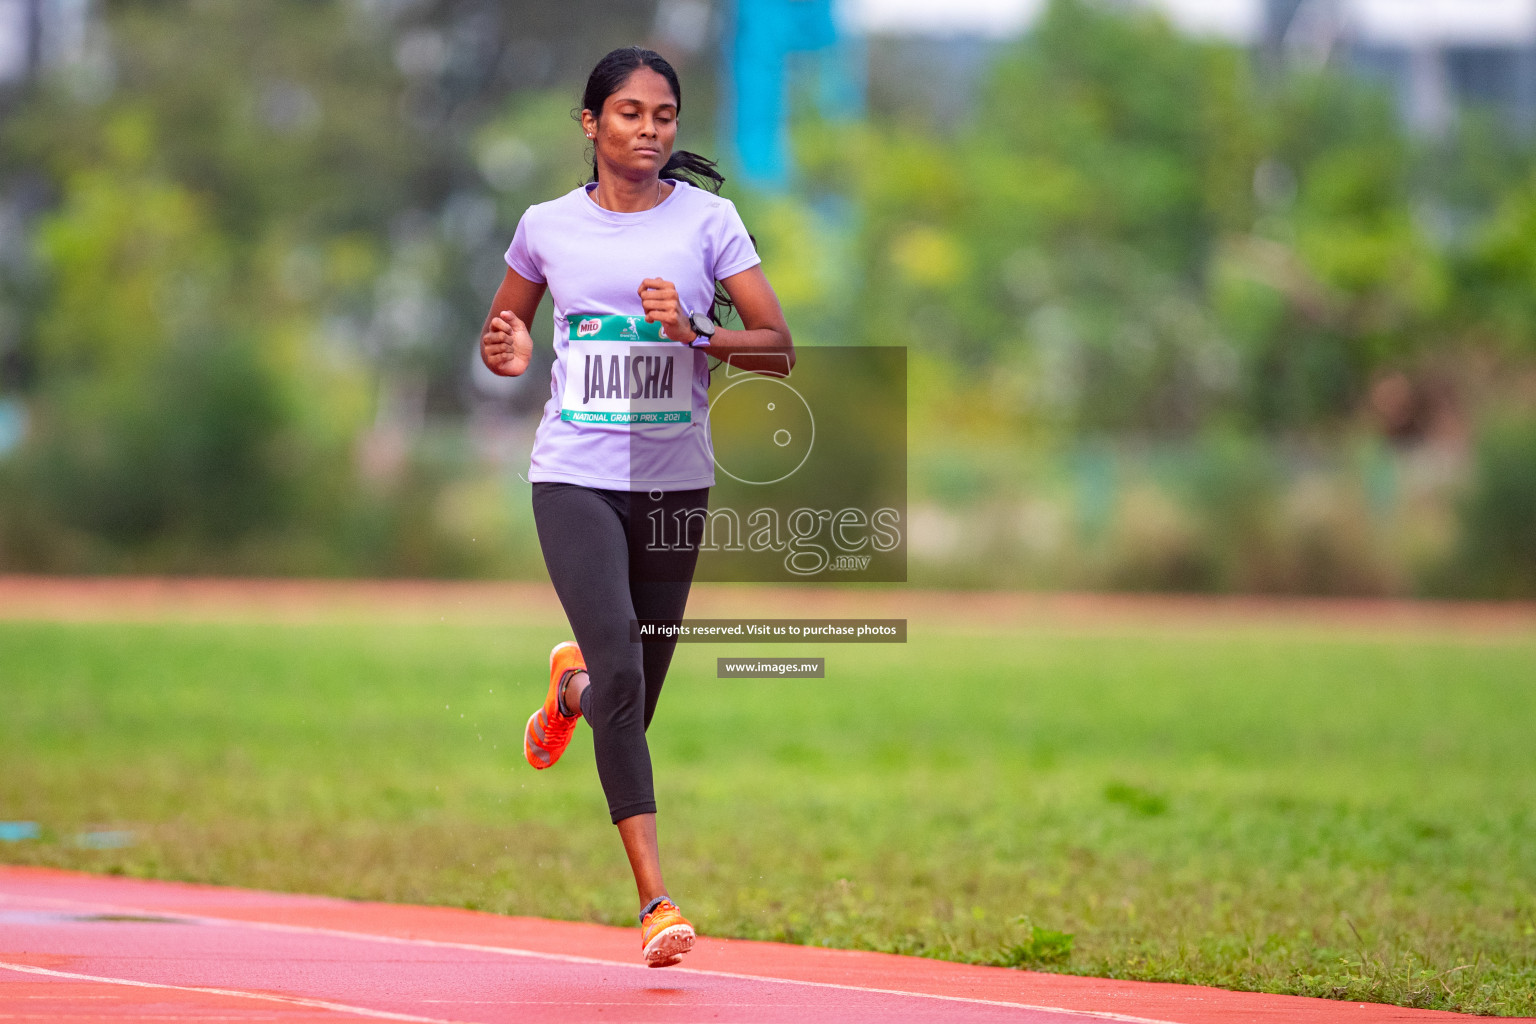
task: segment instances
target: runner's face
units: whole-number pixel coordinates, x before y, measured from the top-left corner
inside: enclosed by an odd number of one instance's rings
[[[593,132],[599,164],[609,166],[628,177],[656,176],[671,154],[677,133],[677,101],[665,77],[647,67],[640,67],[604,101],[601,117],[593,121],[588,110],[583,112],[583,120],[589,132]]]

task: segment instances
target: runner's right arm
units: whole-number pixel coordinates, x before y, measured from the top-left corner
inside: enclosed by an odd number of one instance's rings
[[[532,355],[532,340],[526,325],[533,319],[546,288],[544,284],[530,282],[509,267],[491,305],[482,329],[481,354],[485,365],[495,373],[505,376],[519,376],[526,370]]]

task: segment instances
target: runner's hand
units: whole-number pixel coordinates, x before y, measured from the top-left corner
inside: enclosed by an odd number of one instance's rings
[[[661,278],[649,278],[642,281],[637,291],[641,300],[647,322],[661,322],[664,334],[671,340],[686,344],[692,342],[697,336],[688,321],[674,284]]]
[[[527,369],[532,356],[532,340],[523,322],[512,312],[503,310],[498,316],[492,318],[481,340],[482,359],[487,367],[497,374],[505,376],[519,376]]]

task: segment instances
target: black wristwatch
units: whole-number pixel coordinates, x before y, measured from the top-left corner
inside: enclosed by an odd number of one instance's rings
[[[716,326],[708,316],[702,313],[690,312],[688,318],[689,325],[698,336],[689,343],[691,347],[698,347],[709,344],[716,331]]]

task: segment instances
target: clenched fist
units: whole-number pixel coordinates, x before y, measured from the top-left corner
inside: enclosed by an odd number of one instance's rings
[[[495,373],[504,376],[520,376],[527,368],[532,356],[532,339],[524,323],[510,311],[504,310],[491,319],[481,339],[481,354],[485,365]]]
[[[664,335],[674,341],[688,344],[698,336],[690,324],[674,284],[662,278],[649,278],[643,280],[637,290],[647,322],[660,322]]]

